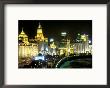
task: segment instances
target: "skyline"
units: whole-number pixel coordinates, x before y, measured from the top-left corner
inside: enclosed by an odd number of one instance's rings
[[[19,20],[18,28],[19,27],[18,46],[19,50],[18,57],[18,64],[19,68],[92,68],[92,27],[92,20],[42,20],[38,21],[34,20]],[[22,29],[22,33],[21,31]],[[91,40],[90,38],[91,36]],[[53,37],[53,41],[52,39]],[[51,38],[51,42],[50,40]]]
[[[86,34],[89,35],[89,38],[92,42],[92,20],[19,20],[18,22],[19,26],[18,27],[19,31],[19,35],[23,27],[24,32],[28,35],[29,38],[35,38],[33,37],[37,34],[37,30],[39,22],[40,22],[40,23],[42,27],[44,36],[50,38],[48,39],[53,38],[57,41],[59,41],[59,40],[61,37],[61,32],[67,32],[67,33],[71,38],[71,39],[75,40],[77,36],[78,33],[82,34]]]

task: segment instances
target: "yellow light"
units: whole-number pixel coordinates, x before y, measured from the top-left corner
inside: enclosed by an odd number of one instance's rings
[[[85,42],[86,40],[86,35],[81,35],[81,40],[82,38]]]
[[[19,46],[19,57],[23,58],[24,57],[31,57],[36,55],[37,53],[38,55],[38,47],[36,46]]]
[[[64,54],[63,53],[63,50],[60,50],[60,55]]]
[[[50,43],[50,47],[54,49],[56,48],[56,44],[55,46],[54,41],[51,45]]]
[[[80,35],[79,32],[78,35]]]
[[[70,49],[68,49],[68,52],[70,52]]]
[[[42,33],[42,29],[38,29],[37,32],[38,33]]]

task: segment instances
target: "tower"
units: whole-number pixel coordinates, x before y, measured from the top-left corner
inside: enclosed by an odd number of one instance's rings
[[[41,24],[39,23],[37,30],[37,35],[35,36],[35,40],[38,41],[44,41],[44,37]]]
[[[35,41],[37,42],[38,46],[38,52],[44,54],[48,51],[48,38],[44,38],[44,37],[41,24],[40,25],[40,21],[37,29],[37,35],[35,37]]]

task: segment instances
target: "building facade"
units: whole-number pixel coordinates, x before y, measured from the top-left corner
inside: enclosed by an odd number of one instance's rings
[[[91,53],[92,49],[92,47],[90,47],[88,35],[84,34],[82,35],[78,34],[77,37],[77,38],[74,44],[74,52],[75,54],[86,53],[86,54]]]
[[[71,42],[71,40],[67,37],[67,33],[66,32],[62,32],[61,34],[62,38],[60,42],[58,44],[54,43],[57,42],[53,40],[55,39],[51,39],[49,43],[48,40],[49,39],[44,36],[42,27],[40,23],[38,24],[40,25],[38,25],[35,37],[33,39],[29,39],[25,32],[24,32],[22,27],[22,30],[18,37],[19,41],[18,43],[19,43],[18,47],[19,51],[18,54],[19,52],[18,56],[19,54],[19,58],[27,58],[27,57],[31,58],[38,55],[39,53],[43,55],[48,55],[46,54],[53,55],[57,55],[62,56],[60,55],[69,56],[71,54],[75,54],[88,53],[86,54],[91,53],[92,55],[92,44],[89,44],[89,39],[88,35],[84,34],[83,35],[79,34],[78,34],[75,42]]]
[[[31,57],[36,56],[40,53],[43,54],[47,54],[48,52],[48,38],[44,37],[41,24],[39,23],[37,30],[37,32],[34,39],[28,39],[28,37],[24,31],[23,32],[23,27],[22,30],[18,37],[18,41],[19,45],[18,44],[19,53],[18,51],[19,58],[27,58],[28,57],[33,58]]]

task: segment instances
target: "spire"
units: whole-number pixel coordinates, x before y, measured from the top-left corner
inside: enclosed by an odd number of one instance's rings
[[[41,25],[39,21],[38,29],[39,28],[41,28]]]
[[[25,34],[23,30],[23,26],[22,29],[21,34]]]
[[[23,26],[22,28],[22,32],[25,32],[23,30]]]
[[[42,30],[42,28],[40,22],[39,23],[37,30],[38,35],[39,33],[43,33]]]
[[[23,30],[23,26],[22,29],[22,30],[20,34],[19,33],[19,37],[28,37]]]
[[[36,34],[35,39],[42,41],[44,41],[44,38],[42,28],[40,22],[39,23],[37,30],[37,36]]]

